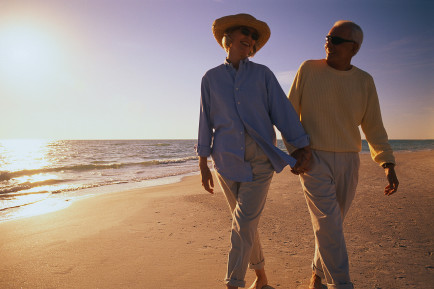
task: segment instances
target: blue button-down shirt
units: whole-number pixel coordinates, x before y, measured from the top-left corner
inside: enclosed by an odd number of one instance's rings
[[[198,142],[196,150],[199,156],[207,157],[211,155],[216,169],[221,175],[234,181],[243,182],[252,181],[252,172],[250,164],[244,160],[245,151],[245,131],[249,134],[262,149],[269,159],[275,171],[280,172],[286,165],[295,166],[296,160],[276,147],[276,136],[273,124],[279,130],[287,142],[298,148],[304,147],[309,144],[309,138],[302,126],[296,113],[271,70],[265,66],[250,61],[246,59],[240,62],[238,71],[228,61],[208,71],[202,79],[201,92],[201,104]]]

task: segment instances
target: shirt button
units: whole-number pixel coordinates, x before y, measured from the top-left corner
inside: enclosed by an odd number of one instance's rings
[[[236,89],[238,92],[239,88],[238,87],[234,89]]]
[[[241,147],[241,151],[242,150],[245,148]]]
[[[244,132],[240,132],[241,136],[243,133]]]
[[[238,104],[240,104],[239,100],[237,103]]]

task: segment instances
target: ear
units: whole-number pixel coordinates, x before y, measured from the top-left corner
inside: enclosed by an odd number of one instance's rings
[[[358,43],[353,43],[353,46],[352,53],[354,57],[358,52],[360,48],[360,44]]]
[[[253,46],[250,52],[249,56],[254,56],[255,55],[257,50],[256,45],[257,44],[253,45]]]

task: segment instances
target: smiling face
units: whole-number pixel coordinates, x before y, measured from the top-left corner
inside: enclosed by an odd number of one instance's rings
[[[228,50],[228,59],[232,62],[238,62],[243,59],[244,59],[254,53],[254,47],[259,36],[257,31],[255,29],[248,27],[241,27],[234,30],[230,33],[231,42],[231,46]]]
[[[333,44],[331,40],[326,40],[325,46],[326,54],[326,60],[328,65],[336,69],[341,70],[349,70],[351,67],[351,61],[352,57],[356,54],[360,45],[354,42],[344,42],[337,44]],[[347,26],[334,26],[329,32],[328,36],[337,37],[347,40],[352,40],[352,31],[351,27]]]

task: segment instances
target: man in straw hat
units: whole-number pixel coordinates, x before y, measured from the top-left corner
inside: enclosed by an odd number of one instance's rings
[[[350,289],[354,287],[350,279],[348,258],[343,230],[343,222],[355,195],[360,161],[358,153],[361,149],[361,138],[359,130],[360,125],[368,141],[373,160],[384,168],[388,183],[383,194],[390,196],[398,190],[398,180],[394,171],[395,161],[382,120],[378,98],[374,82],[370,75],[351,64],[351,60],[359,50],[363,39],[362,29],[352,21],[337,21],[330,30],[325,43],[326,59],[305,61],[300,67],[288,96],[301,119],[304,127],[311,137],[312,155],[313,164],[309,172],[300,174],[300,178],[311,217],[315,239],[315,253],[312,265],[313,273],[309,289],[322,289],[322,278],[330,289]],[[288,151],[293,150],[288,143]]]
[[[202,179],[202,185],[206,191],[213,193],[213,178],[207,163],[207,157],[212,157],[218,180],[227,200],[232,214],[231,247],[228,258],[227,273],[225,280],[227,288],[245,287],[245,276],[248,266],[256,272],[257,277],[251,287],[257,289],[265,287],[268,283],[264,268],[264,258],[257,230],[259,220],[264,207],[267,193],[274,171],[279,172],[288,164],[298,173],[305,172],[310,159],[309,139],[302,127],[296,114],[273,73],[265,66],[249,61],[249,58],[259,51],[266,43],[270,36],[270,30],[267,24],[246,13],[222,17],[214,21],[212,28],[215,39],[228,52],[224,63],[206,72],[202,79],[200,117],[197,151]],[[297,160],[276,147],[276,138],[274,126],[278,128],[287,142],[296,147]]]

